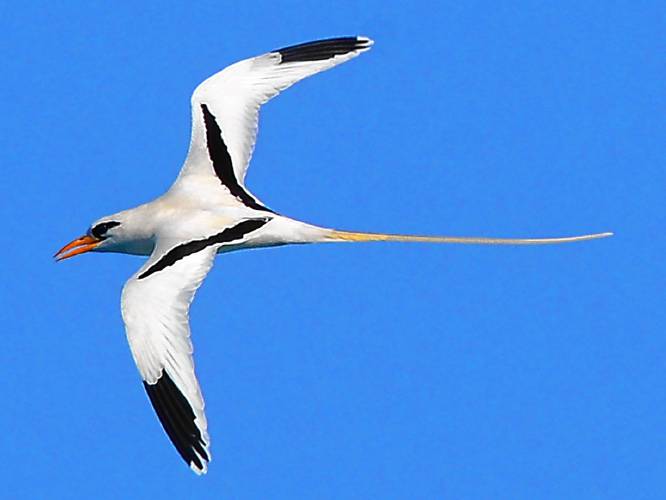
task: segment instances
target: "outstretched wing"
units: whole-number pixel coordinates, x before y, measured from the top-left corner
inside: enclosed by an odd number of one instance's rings
[[[192,134],[188,156],[179,176],[179,181],[190,175],[213,175],[238,200],[251,208],[267,210],[244,188],[244,179],[256,139],[260,106],[283,90],[300,80],[349,60],[370,48],[373,42],[366,37],[344,37],[306,43],[281,49],[235,63],[209,78],[197,87],[192,97]]]
[[[243,243],[250,234],[261,228],[270,221],[269,216],[242,220],[217,233],[203,238],[177,242],[170,238],[159,238],[151,256],[141,269],[127,282],[122,292],[121,309],[131,350],[150,400],[167,434],[181,456],[197,474],[205,473],[210,460],[209,441],[203,399],[194,370],[189,322],[189,308],[196,292],[212,266],[216,254],[221,246]]]
[[[205,473],[210,459],[209,439],[202,395],[194,371],[189,323],[189,308],[195,293],[212,266],[216,251],[215,247],[209,247],[176,260],[170,259],[167,245],[158,245],[146,264],[127,282],[122,292],[121,307],[131,351],[142,378],[145,389],[164,429],[179,453],[197,474]]]

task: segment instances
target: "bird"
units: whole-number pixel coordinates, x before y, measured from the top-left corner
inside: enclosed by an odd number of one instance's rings
[[[346,231],[317,226],[288,217],[267,206],[246,187],[245,178],[256,140],[260,106],[298,81],[353,59],[371,48],[373,40],[362,36],[348,36],[318,40],[282,48],[234,63],[205,80],[194,90],[191,100],[191,136],[188,154],[176,180],[166,193],[147,203],[96,220],[85,233],[60,249],[54,257],[58,261],[89,252],[111,252],[148,256],[144,264],[124,285],[121,296],[121,311],[130,348],[148,397],[166,434],[184,461],[197,474],[206,473],[211,459],[210,443],[202,393],[194,371],[189,321],[189,308],[197,290],[212,267],[216,255],[243,249],[307,243],[391,241],[399,242],[526,245],[574,242],[606,237],[613,233],[601,233],[555,238],[503,238],[403,235]]]

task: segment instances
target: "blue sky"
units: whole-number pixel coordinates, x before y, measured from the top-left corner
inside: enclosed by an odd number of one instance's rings
[[[71,2],[45,8],[41,2],[5,3],[0,9],[2,208],[1,314],[4,331],[0,378],[3,395],[0,483],[10,497],[376,498],[660,498],[666,488],[666,347],[664,306],[665,68],[663,62],[665,9],[661,2],[431,2],[311,2],[176,2],[93,6]],[[344,229],[460,235],[549,236],[613,230],[613,239],[553,247],[492,247],[380,244],[295,247],[236,253],[219,258],[192,307],[192,325],[198,373],[206,399],[214,455],[208,475],[198,479],[181,461],[163,433],[145,395],[127,346],[119,310],[120,287],[143,261],[124,255],[88,255],[56,265],[50,255],[100,216],[141,203],[161,194],[175,178],[189,143],[189,94],[201,80],[232,62],[282,46],[318,38],[354,34],[375,38],[374,50],[349,63],[299,84],[266,106],[247,185],[270,206],[289,216]]]

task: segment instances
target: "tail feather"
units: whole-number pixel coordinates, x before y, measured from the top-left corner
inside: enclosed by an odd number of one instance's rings
[[[565,243],[590,240],[608,237],[613,235],[613,232],[608,232],[574,236],[545,238],[501,238],[479,237],[435,236],[400,235],[392,234],[351,232],[335,230],[333,230],[325,237],[329,241],[340,241],[361,242],[384,241],[407,242],[465,244],[498,245],[539,245]]]

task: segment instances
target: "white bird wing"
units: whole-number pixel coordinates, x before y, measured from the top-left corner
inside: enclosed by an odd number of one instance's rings
[[[222,246],[242,243],[249,234],[261,228],[270,221],[270,217],[244,219],[214,235],[185,241],[164,237],[158,237],[153,253],[139,271],[127,282],[122,292],[121,309],[132,354],[142,378],[149,398],[168,436],[182,457],[197,474],[205,473],[210,460],[209,441],[203,398],[195,374],[192,356],[193,350],[190,339],[189,308],[197,290],[212,267],[215,255]]]
[[[245,174],[255,145],[260,106],[283,90],[302,79],[347,61],[368,50],[374,42],[364,37],[344,37],[306,43],[281,49],[235,63],[209,78],[199,85],[192,95],[192,134],[188,155],[176,184],[191,175],[217,177],[216,182],[224,186],[237,200],[254,209],[268,210],[251,195],[244,187]]]
[[[146,391],[164,429],[179,453],[197,474],[205,473],[210,456],[206,417],[204,413],[204,401],[195,375],[192,357],[193,348],[190,339],[189,308],[196,291],[211,268],[216,252],[216,247],[209,247],[174,260],[178,255],[173,251],[180,246],[169,246],[158,242],[154,252],[146,263],[126,284],[123,290],[121,302],[122,314],[132,354],[142,378]]]

